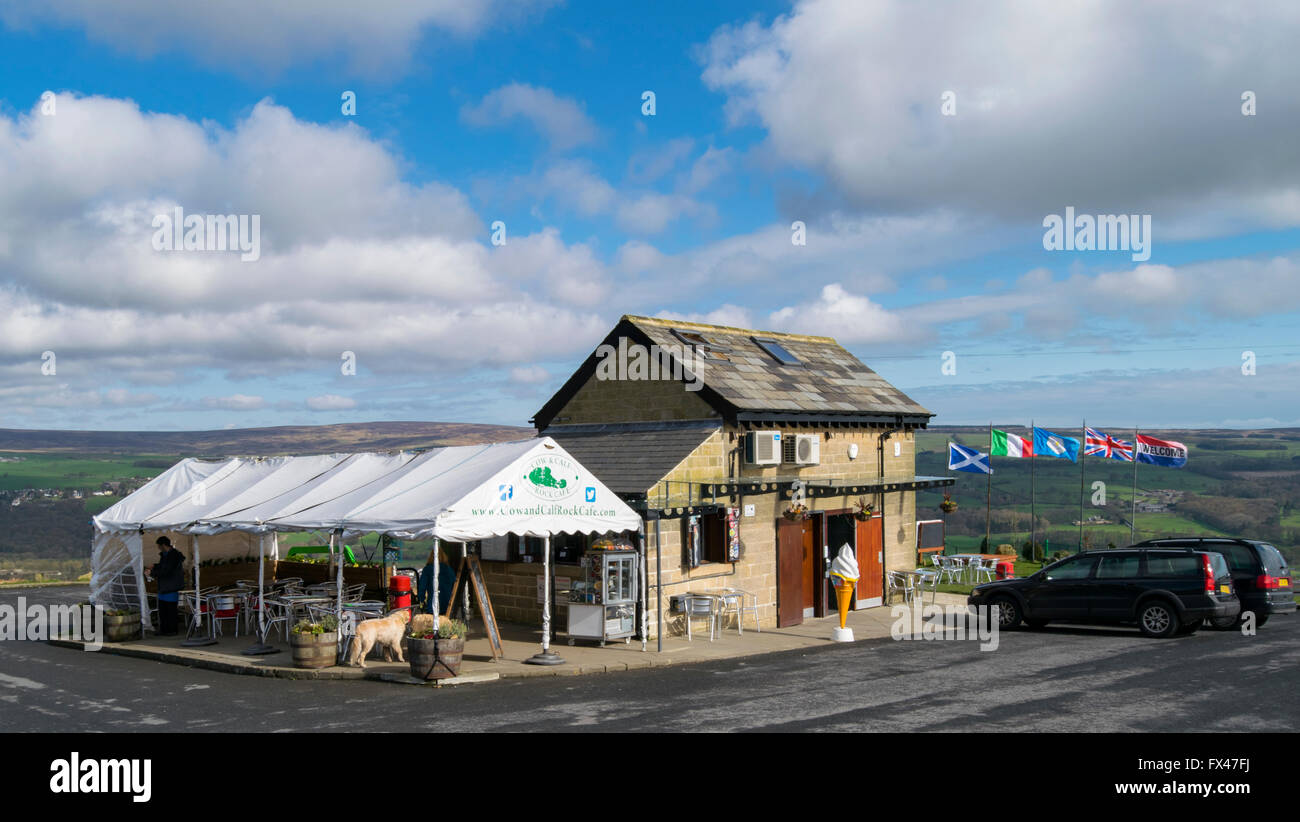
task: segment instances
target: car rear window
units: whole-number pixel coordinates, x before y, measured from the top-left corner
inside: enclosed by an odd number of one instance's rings
[[[1229,575],[1229,564],[1223,555],[1217,552],[1207,552],[1211,559],[1211,564],[1213,573],[1216,579]]]
[[[1265,572],[1272,576],[1288,576],[1288,566],[1285,558],[1274,546],[1262,543],[1258,545]]]
[[[1140,556],[1135,554],[1118,556],[1105,556],[1101,557],[1097,575],[1098,579],[1127,579],[1139,577],[1140,572]]]
[[[1248,545],[1232,543],[1219,543],[1207,543],[1203,546],[1206,550],[1221,553],[1226,558],[1231,569],[1234,573],[1253,574],[1258,572],[1259,564],[1253,549]]]
[[[1164,578],[1197,577],[1202,573],[1202,562],[1199,554],[1147,554],[1147,575],[1151,577]]]

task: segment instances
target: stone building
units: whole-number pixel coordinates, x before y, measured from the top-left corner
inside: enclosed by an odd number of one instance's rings
[[[661,614],[671,634],[680,628],[680,617],[669,623],[673,595],[716,588],[737,588],[754,594],[762,627],[788,626],[835,612],[835,596],[825,574],[843,544],[855,552],[862,574],[854,607],[867,608],[883,603],[886,570],[916,567],[916,489],[953,484],[950,478],[915,476],[915,435],[934,415],[895,388],[830,338],[775,333],[626,315],[532,420],[539,434],[550,436],[645,516],[650,635],[655,635]],[[582,536],[557,547],[557,576],[563,576],[566,557],[582,551]],[[512,545],[512,561],[536,549]],[[786,514],[801,501],[807,518]]]

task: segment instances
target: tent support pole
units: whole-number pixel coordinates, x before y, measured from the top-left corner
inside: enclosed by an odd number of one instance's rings
[[[195,635],[193,630],[197,627],[201,629],[204,623],[203,616],[203,606],[200,595],[200,552],[198,536],[191,534],[194,583],[193,603],[194,607],[191,617],[191,625],[187,633],[186,639],[181,642],[181,646],[192,647],[217,644],[215,637],[211,635],[205,636],[201,634]]]
[[[440,609],[438,583],[439,576],[440,546],[440,538],[434,537],[432,556],[433,560],[432,567],[432,574],[433,578],[430,584],[431,608],[434,615],[435,633],[436,635],[440,626]]]
[[[551,536],[547,535],[544,539],[544,564],[542,647],[541,652],[525,660],[525,664],[546,665],[550,666],[564,664],[565,660],[550,650],[551,612],[550,606],[551,594],[551,563],[550,558]]]
[[[331,534],[331,547],[335,550],[336,572],[336,619],[340,625],[336,629],[336,642],[339,646],[338,650],[342,651],[343,633],[341,627],[343,613],[342,608],[343,580],[342,529],[336,528]]]
[[[639,563],[641,590],[641,628],[640,635],[642,651],[647,652],[648,630],[648,572],[646,564],[648,560],[644,519],[638,529],[637,537],[640,550],[640,559]]]
[[[266,633],[264,599],[265,594],[264,577],[264,565],[267,534],[263,533],[258,536],[259,561],[258,580],[258,621],[257,642],[240,652],[244,655],[263,655],[275,653],[279,653],[280,649],[266,643]]]

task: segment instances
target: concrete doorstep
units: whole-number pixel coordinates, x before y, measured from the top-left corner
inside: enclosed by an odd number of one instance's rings
[[[281,649],[280,653],[255,656],[240,653],[254,642],[251,637],[221,637],[215,645],[182,647],[180,637],[147,636],[139,640],[103,644],[99,652],[228,673],[299,680],[366,680],[439,687],[486,683],[507,678],[586,675],[712,661],[833,645],[832,633],[838,626],[838,616],[807,620],[797,627],[754,629],[752,623],[741,633],[734,622],[722,629],[710,642],[707,621],[697,619],[693,626],[693,641],[686,640],[680,616],[667,627],[679,631],[684,635],[665,636],[663,652],[657,652],[655,639],[650,639],[644,652],[638,638],[629,643],[615,641],[604,646],[580,640],[570,646],[562,633],[550,647],[566,661],[556,666],[532,666],[524,661],[541,650],[539,627],[501,624],[502,656],[494,660],[481,623],[472,620],[459,675],[453,678],[425,681],[410,676],[409,664],[369,658],[364,668],[341,664],[319,669],[293,668],[290,647],[273,636],[267,642]],[[850,612],[847,623],[857,641],[890,637],[893,620],[891,605]],[[965,596],[938,593],[934,605],[965,605]],[[52,638],[50,645],[86,651],[86,642]]]

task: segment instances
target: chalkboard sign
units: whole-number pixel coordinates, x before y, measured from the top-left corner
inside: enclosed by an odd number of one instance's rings
[[[441,605],[449,609],[450,603],[454,603],[463,579],[469,576],[478,597],[479,607],[490,643],[494,661],[503,655],[499,629],[487,590],[478,556],[471,554],[462,558],[452,593],[447,603]]]
[[[944,522],[940,520],[923,520],[917,522],[918,536],[917,543],[918,551],[924,551],[943,550],[945,543]]]

